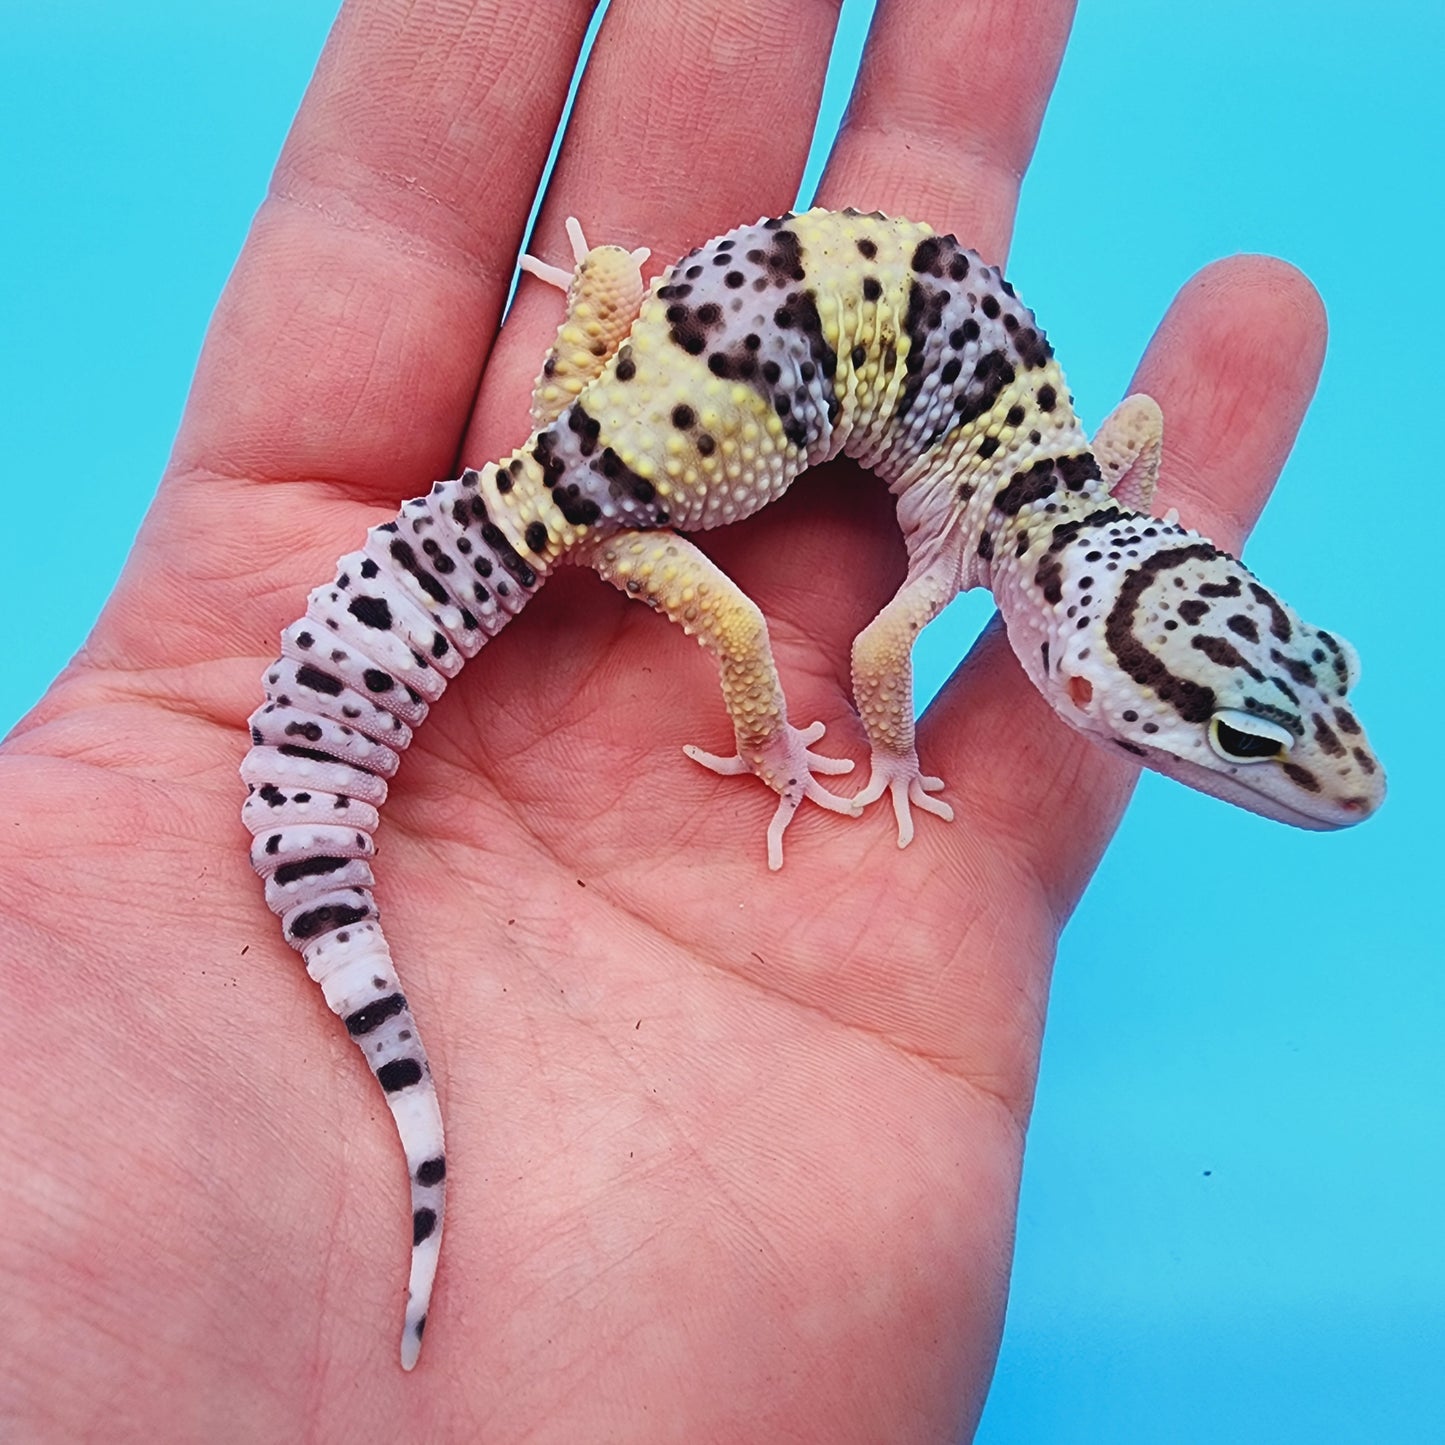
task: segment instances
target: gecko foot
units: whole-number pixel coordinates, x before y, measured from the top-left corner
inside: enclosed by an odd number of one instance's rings
[[[857,816],[862,810],[856,801],[829,792],[816,781],[816,775],[835,775],[852,771],[852,760],[830,758],[811,751],[810,745],[825,735],[825,726],[820,720],[801,730],[786,724],[770,742],[727,757],[713,754],[692,746],[683,747],[686,755],[699,764],[725,777],[753,773],[779,794],[779,803],[767,832],[768,866],[775,872],[783,863],[782,840],[784,831],[802,801],[808,798],[823,808],[848,816]]]
[[[911,808],[915,806],[946,821],[952,821],[954,814],[950,805],[929,795],[942,790],[945,785],[942,779],[921,774],[916,752],[911,751],[905,756],[874,750],[872,758],[872,772],[869,783],[852,801],[861,809],[881,798],[885,791],[890,793],[898,826],[898,847],[905,848],[915,835]]]

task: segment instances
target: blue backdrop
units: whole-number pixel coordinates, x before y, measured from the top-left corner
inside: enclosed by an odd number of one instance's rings
[[[1190,272],[1230,250],[1269,250],[1302,266],[1325,296],[1333,329],[1322,390],[1248,558],[1312,619],[1345,633],[1365,658],[1358,705],[1391,772],[1392,798],[1376,821],[1343,836],[1297,834],[1150,777],[1062,945],[1027,1165],[1010,1317],[982,1442],[1411,1442],[1444,1440],[1445,1312],[1445,989],[1432,893],[1440,884],[1440,664],[1436,653],[1442,322],[1440,209],[1445,9],[1437,0],[1084,1],[1025,196],[1009,273],[1045,321],[1090,424],[1117,400],[1157,319]],[[82,640],[117,572],[164,463],[202,334],[333,14],[333,0],[49,0],[6,0],[0,78],[8,216],[0,232],[0,375],[6,504],[20,508],[64,484],[66,538],[83,537],[86,573],[59,586],[53,556],[7,549],[0,584],[7,664],[0,671],[0,728],[19,718]],[[924,638],[918,675],[926,693],[939,686],[986,614],[987,598],[964,598]],[[810,185],[851,83],[871,4],[848,0]],[[1106,316],[1096,278],[1110,275]]]

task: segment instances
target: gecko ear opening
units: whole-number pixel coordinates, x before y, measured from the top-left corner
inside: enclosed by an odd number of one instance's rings
[[[1093,686],[1087,678],[1076,675],[1070,675],[1066,681],[1066,689],[1071,700],[1081,711],[1087,709],[1093,698]]]

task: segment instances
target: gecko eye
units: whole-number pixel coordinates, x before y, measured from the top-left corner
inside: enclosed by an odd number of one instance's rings
[[[1231,762],[1254,763],[1277,757],[1289,749],[1294,736],[1280,724],[1237,710],[1223,710],[1212,715],[1208,734],[1211,747],[1223,758]]]

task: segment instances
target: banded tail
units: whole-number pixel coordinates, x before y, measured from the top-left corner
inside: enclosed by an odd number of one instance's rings
[[[395,520],[371,529],[362,550],[340,559],[335,580],[311,593],[305,615],[282,631],[282,655],[264,674],[265,703],[249,720],[253,745],[240,768],[249,791],[241,817],[254,836],[251,858],[285,934],[360,1048],[384,1092],[404,1150],[411,1187],[413,1239],[401,1362],[410,1371],[418,1356],[438,1260],[445,1208],[446,1161],[442,1119],[428,1058],[397,975],[372,892],[373,831],[401,754],[450,679],[523,607],[546,576],[547,559],[525,560],[516,541],[490,516],[482,494],[483,474],[471,469],[404,504]]]

